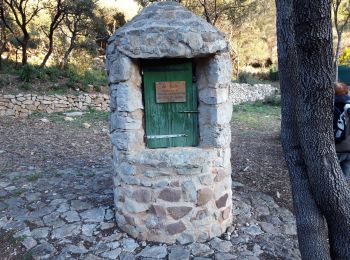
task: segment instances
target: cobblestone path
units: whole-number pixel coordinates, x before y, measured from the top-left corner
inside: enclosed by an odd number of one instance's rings
[[[0,175],[0,232],[11,232],[15,238],[20,239],[22,245],[32,258],[37,259],[177,259],[300,259],[297,243],[294,217],[289,210],[279,207],[269,196],[252,190],[237,182],[233,182],[233,199],[235,223],[222,237],[213,239],[205,243],[195,243],[184,245],[170,245],[150,243],[143,241],[137,241],[122,232],[116,227],[113,212],[113,194],[111,178],[112,166],[97,167],[54,169],[43,171],[31,168]],[[11,259],[16,259],[15,252],[8,256]]]

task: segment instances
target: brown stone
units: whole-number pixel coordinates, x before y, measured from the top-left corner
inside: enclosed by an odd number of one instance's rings
[[[226,206],[227,198],[228,198],[228,194],[226,193],[217,200],[216,199],[216,204],[217,208],[221,208]]]
[[[168,188],[164,188],[160,193],[158,198],[163,200],[165,201],[174,202],[178,202],[180,200],[181,196],[181,191],[179,190]]]
[[[134,200],[140,203],[147,203],[151,202],[152,198],[152,195],[150,191],[143,189],[138,189],[133,192],[132,197]]]
[[[174,235],[182,232],[186,230],[186,228],[182,221],[177,222],[172,224],[167,225],[166,228],[167,232],[171,235]]]
[[[215,176],[214,179],[215,182],[219,182],[223,180],[226,176],[226,173],[224,168],[214,168],[212,171],[212,172],[214,175]]]
[[[228,207],[222,211],[222,217],[224,220],[228,219],[231,213],[231,207]]]
[[[177,220],[183,217],[189,213],[192,209],[192,207],[181,206],[179,207],[168,207],[167,210],[170,215],[173,219]]]
[[[136,226],[135,219],[131,216],[127,214],[123,214],[124,217],[126,221],[129,225]]]
[[[166,218],[166,213],[167,215],[165,208],[162,206],[153,204],[150,208],[150,213],[154,214],[155,215],[159,218],[162,219]]]
[[[197,204],[200,205],[204,205],[209,202],[212,198],[213,197],[213,193],[211,189],[207,188],[203,188],[197,192]]]

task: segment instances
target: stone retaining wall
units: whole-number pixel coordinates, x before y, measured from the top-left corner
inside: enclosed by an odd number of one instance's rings
[[[7,116],[24,117],[35,111],[51,113],[54,112],[62,112],[72,110],[84,110],[91,108],[102,111],[109,111],[109,96],[105,94],[82,94],[78,96],[72,95],[44,95],[28,94],[6,95],[0,95],[0,116]],[[230,99],[233,104],[238,104],[246,102],[253,102],[259,100],[263,100],[267,97],[274,95],[278,89],[268,84],[257,84],[253,85],[237,83],[232,83],[230,86]]]
[[[240,104],[246,102],[253,102],[266,99],[266,98],[274,95],[278,92],[277,88],[272,86],[269,84],[254,84],[254,85],[238,83],[232,83],[230,87],[230,93],[229,93],[232,104],[237,105],[235,104]]]
[[[36,111],[49,113],[56,112],[62,112],[72,110],[84,110],[91,108],[101,111],[109,111],[109,96],[105,94],[82,94],[77,96],[73,95],[47,95],[25,94],[19,94],[15,95],[0,95],[0,116],[5,116],[26,117],[31,113]]]

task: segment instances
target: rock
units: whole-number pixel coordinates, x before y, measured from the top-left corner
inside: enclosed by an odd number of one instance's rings
[[[105,252],[101,254],[101,256],[109,259],[117,259],[121,252],[121,250],[122,249],[118,248],[117,249]]]
[[[151,202],[152,196],[151,192],[147,190],[143,189],[138,189],[133,192],[132,197],[134,199],[138,202],[141,203],[147,203]]]
[[[32,237],[38,239],[42,238],[46,238],[47,237],[49,232],[49,228],[47,227],[41,227],[43,228],[38,228],[34,229],[31,231]]]
[[[52,236],[51,234],[52,239],[61,239],[70,236],[74,236],[79,234],[80,232],[80,225],[78,224],[66,224],[61,227],[57,228],[52,231]]]
[[[67,112],[63,114],[67,116],[67,117],[71,117],[82,116],[84,113],[80,111],[76,111],[72,112]]]
[[[151,216],[148,216],[145,222],[146,227],[149,229],[161,229],[163,227],[163,223],[154,215],[149,215]]]
[[[167,225],[166,228],[167,232],[171,235],[177,234],[182,232],[186,230],[186,226],[184,225],[182,221],[177,222],[172,224]]]
[[[70,117],[64,117],[64,121],[74,121],[74,118]]]
[[[87,210],[79,214],[84,221],[85,222],[102,222],[104,219],[105,210],[102,208],[96,208],[88,210]]]
[[[167,213],[166,212],[165,208],[162,206],[153,204],[150,208],[150,213],[154,214],[155,215],[159,218],[162,219],[166,218]]]
[[[85,128],[90,128],[91,126],[91,124],[85,122],[85,123],[82,124],[82,127]]]
[[[63,213],[62,216],[68,223],[72,223],[75,222],[80,221],[80,219],[79,214],[75,211],[70,211]]]
[[[179,190],[168,188],[166,188],[162,190],[159,195],[158,198],[164,200],[164,201],[175,202],[179,201],[181,197],[181,191]]]
[[[72,200],[71,202],[71,206],[77,211],[85,210],[88,209],[92,208],[92,205],[89,203],[79,200]]]
[[[115,225],[115,223],[108,223],[104,222],[102,223],[101,224],[100,229],[103,230],[107,230],[113,228]]]
[[[222,240],[218,238],[215,238],[210,241],[210,243],[211,247],[216,250],[220,252],[222,252],[226,253],[231,251],[232,249],[232,244],[231,242]]]
[[[42,118],[38,120],[42,121],[41,122],[45,123],[49,123],[50,121],[46,118]]]
[[[213,191],[211,189],[207,188],[203,188],[197,192],[197,204],[200,205],[204,205],[210,201],[213,197]]]
[[[37,245],[37,241],[31,237],[28,237],[26,238],[22,241],[21,242],[27,250],[29,250],[36,246]]]
[[[149,204],[139,203],[131,199],[126,198],[125,201],[125,208],[128,212],[133,213],[138,213],[143,212],[149,209]]]
[[[97,256],[92,254],[89,254],[85,256],[85,260],[103,260],[103,259]]]
[[[214,253],[214,252],[208,245],[199,243],[194,243],[190,245],[191,251],[194,256],[208,256]]]
[[[170,216],[174,219],[177,220],[183,217],[189,213],[192,209],[192,207],[181,206],[179,207],[168,207],[167,210],[168,211]]]
[[[74,254],[84,254],[88,252],[88,250],[83,246],[69,245],[62,249],[62,252],[68,252]]]
[[[138,243],[136,243],[134,239],[128,238],[127,239],[123,239],[122,242],[122,246],[124,250],[130,252],[134,252],[135,249],[139,247]]]
[[[195,242],[194,241],[194,239],[193,235],[184,233],[180,235],[177,239],[177,240],[181,245],[185,245],[191,243]]]
[[[143,10],[137,19],[133,20],[125,26],[124,26],[111,38],[117,49],[124,54],[132,58],[137,58],[144,59],[158,57],[174,57],[191,58],[216,53],[227,49],[227,44],[222,34],[214,27],[198,17],[179,4],[174,2],[165,2],[167,3],[154,4],[149,6]],[[115,55],[115,49],[108,49],[107,56],[111,61]],[[114,74],[119,75],[122,73],[115,73]],[[173,22],[176,18],[176,23]],[[186,30],[181,29],[186,27]],[[114,66],[120,66],[119,64]]]
[[[31,254],[34,258],[35,259],[50,259],[50,258],[56,251],[56,250],[51,244],[44,241],[43,240],[40,244],[31,249]]]
[[[93,231],[95,230],[96,224],[84,224],[86,225],[82,225],[82,234],[89,237],[93,235]]]
[[[171,251],[168,257],[168,260],[180,260],[178,259],[184,260],[188,260],[190,257],[190,252],[182,247],[178,246],[177,247],[173,247],[169,250]]]
[[[114,211],[110,209],[107,209],[105,215],[105,219],[108,221],[113,219],[114,217]]]
[[[119,255],[119,259],[122,260],[134,260],[136,259],[134,255],[132,253],[128,252],[123,252]]]
[[[149,258],[158,259],[165,258],[167,255],[167,248],[164,246],[153,246],[151,247],[147,246],[136,256],[139,257]]]
[[[224,253],[220,252],[215,254],[215,259],[225,260],[229,260],[238,259],[237,256],[227,253]],[[249,257],[248,259],[250,259]]]
[[[222,196],[217,200],[216,201],[216,205],[218,209],[219,207],[219,209],[226,206],[227,198],[228,198],[228,194],[226,192],[226,194]]]
[[[247,227],[242,227],[241,230],[244,233],[248,234],[252,236],[256,236],[261,234],[263,233],[261,229],[259,229],[261,228],[255,225],[252,225]]]
[[[260,222],[259,224],[264,232],[276,235],[280,233],[279,228],[270,223],[264,222]]]

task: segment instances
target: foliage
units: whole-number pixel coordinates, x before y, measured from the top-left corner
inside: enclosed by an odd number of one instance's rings
[[[37,72],[34,66],[29,64],[26,64],[22,66],[20,70],[20,74],[19,75],[21,80],[25,82],[31,82],[36,76]]]
[[[346,47],[346,49],[345,47],[342,53],[339,57],[339,64],[342,65],[346,65],[350,64],[350,47]]]
[[[342,36],[345,29],[348,25],[350,21],[350,2],[346,0],[332,0],[333,22],[334,26],[337,36],[336,44],[336,48],[333,61],[336,74],[335,77],[335,81],[338,81],[338,70],[339,58],[342,41]]]
[[[278,79],[278,73],[276,68],[274,67],[269,68],[271,69],[249,70],[244,70],[239,73],[238,77],[237,82],[241,83],[254,84],[260,84],[272,81],[277,81]]]

